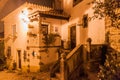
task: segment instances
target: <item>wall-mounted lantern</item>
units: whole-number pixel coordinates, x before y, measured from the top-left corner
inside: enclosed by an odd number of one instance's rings
[[[32,53],[33,58],[34,57],[38,54],[34,51]]]
[[[82,24],[83,24],[83,28],[87,28],[88,26],[88,14],[84,14],[86,15],[83,15]]]

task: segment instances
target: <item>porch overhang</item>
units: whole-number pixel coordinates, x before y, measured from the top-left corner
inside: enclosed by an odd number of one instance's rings
[[[32,20],[34,20],[36,17],[36,20],[38,16],[47,18],[51,18],[65,20],[69,20],[70,16],[60,11],[52,10],[48,11],[37,11],[29,15],[29,19]]]

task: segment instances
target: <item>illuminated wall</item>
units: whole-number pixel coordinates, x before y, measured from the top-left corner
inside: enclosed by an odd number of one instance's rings
[[[68,40],[69,42],[69,27],[70,27],[74,24],[75,24],[77,28],[76,29],[76,42],[77,46],[79,44],[85,44],[88,37],[89,39],[89,37],[92,38],[92,43],[95,44],[103,44],[105,40],[105,32],[104,19],[102,20],[98,20],[98,19],[90,21],[88,19],[88,26],[85,28],[84,29],[83,22],[83,17],[84,15],[88,15],[88,18],[93,15],[93,10],[91,9],[92,5],[89,5],[87,4],[93,0],[84,0],[78,3],[77,5],[73,6],[73,2],[72,1],[74,0],[63,0],[64,4],[63,3],[64,7],[63,5],[64,9],[64,11],[70,15],[70,18],[68,22],[62,26],[62,34],[63,34],[65,35],[62,35],[62,39],[64,40]],[[102,33],[104,34],[101,34]]]
[[[44,43],[43,45],[42,34],[39,27],[41,27],[39,23],[39,19],[38,21],[30,21],[28,18],[28,14],[32,12],[34,12],[38,10],[48,10],[51,8],[43,7],[39,7],[37,4],[37,6],[28,4],[25,3],[25,4],[18,8],[14,11],[12,12],[2,19],[4,22],[5,30],[4,28],[5,36],[5,53],[7,58],[7,54],[10,53],[10,58],[8,62],[11,66],[10,65],[10,69],[12,69],[12,64],[14,60],[17,64],[17,68],[20,68],[20,63],[19,59],[21,59],[21,69],[24,71],[28,71],[35,72],[40,71],[40,69],[45,67],[45,65],[50,64],[54,62],[58,59],[58,55],[57,50],[61,44],[61,37],[57,38],[54,44],[49,45],[53,47],[48,48],[48,53],[45,47],[44,49],[45,45]],[[49,25],[49,29],[48,32],[50,33],[54,33],[61,34],[61,25],[65,23],[65,21],[64,20],[54,19],[53,18],[37,17],[40,18],[42,20],[41,23],[47,23]],[[28,10],[28,7],[32,7],[31,11]],[[29,33],[29,32],[32,32],[32,38]],[[20,51],[20,55],[21,55],[19,58],[18,51]],[[33,6],[36,8],[34,10]],[[33,35],[34,33],[34,37]],[[49,65],[48,67],[50,67]],[[58,47],[55,47],[56,46]]]

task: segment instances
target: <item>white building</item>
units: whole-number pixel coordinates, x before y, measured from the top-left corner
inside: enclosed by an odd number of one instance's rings
[[[67,49],[74,49],[77,45],[81,44],[85,44],[87,39],[90,38],[92,39],[92,44],[104,44],[105,42],[105,24],[104,19],[100,20],[97,19],[89,21],[89,17],[91,17],[93,13],[92,6],[93,5],[88,5],[86,4],[93,0],[58,0],[63,4],[59,5],[61,7],[54,8],[58,5],[56,1],[53,8],[47,7],[32,3],[27,2],[22,5],[18,8],[13,11],[3,18],[2,21],[4,21],[4,25],[5,45],[5,53],[8,59],[8,64],[11,65],[14,60],[17,64],[17,68],[19,68],[23,70],[24,71],[30,71],[35,72],[41,70],[47,69],[49,64],[50,65],[53,63],[58,59],[59,55],[57,51],[59,47],[60,49],[62,39],[64,42],[64,48]],[[43,39],[45,39],[45,35],[50,33],[57,34],[61,36],[62,37],[56,37],[56,41],[52,44],[47,45],[47,46],[43,43]],[[46,49],[48,49],[48,53],[47,51]],[[11,67],[12,66],[8,67],[11,68]]]

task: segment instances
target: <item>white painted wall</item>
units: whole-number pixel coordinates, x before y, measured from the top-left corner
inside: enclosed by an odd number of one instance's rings
[[[5,42],[5,53],[7,51],[7,47],[10,46],[11,48],[12,62],[14,59],[17,63],[18,61],[18,59],[17,50],[21,50],[21,51],[22,54],[24,50],[26,50],[26,44],[27,38],[26,37],[27,29],[26,31],[27,27],[27,24],[23,23],[24,22],[20,19],[19,15],[21,12],[21,10],[25,8],[25,5],[22,6],[18,8],[14,11],[10,13],[10,14],[3,18],[4,24],[4,28]],[[16,33],[17,31],[16,35],[17,37],[13,42],[12,30],[13,32],[12,27],[12,25],[16,25]],[[6,41],[6,39],[8,39],[9,37],[10,39]],[[23,54],[22,55],[21,53],[21,57],[24,57],[22,56]]]
[[[93,0],[84,0],[76,5],[77,6],[72,6],[73,2],[73,0],[63,0],[64,4],[63,3],[64,7],[64,11],[69,14],[71,15],[69,16],[71,16],[69,21],[66,24],[62,25],[62,34],[61,32],[62,36],[62,39],[65,40],[69,40],[69,34],[68,30],[69,32],[69,27],[73,24],[74,24],[78,25],[76,29],[77,33],[76,31],[76,37],[77,35],[76,39],[77,45],[80,44],[85,44],[88,37],[92,38],[92,43],[95,44],[103,44],[105,40],[105,32],[104,19],[102,20],[98,20],[98,19],[90,21],[88,24],[88,28],[84,28],[80,25],[78,24],[82,24],[82,19],[84,14],[88,14],[88,16],[92,16],[93,14],[92,12],[94,11],[91,9],[92,5],[89,5],[87,4]]]
[[[81,23],[82,25],[82,18],[85,13],[86,9],[87,9],[91,6],[86,4],[88,3],[93,0],[84,0],[76,5],[77,6],[73,6],[73,0],[63,0],[64,4],[63,3],[64,8],[63,6],[65,12],[69,14],[70,14],[70,19],[67,23],[62,26],[62,39],[68,41],[69,41],[69,37],[67,36],[69,36],[69,32],[68,31],[70,30],[68,30],[70,26],[71,27],[73,24],[77,25],[76,28],[76,32],[77,30],[76,35],[76,43],[77,45],[82,43],[83,45],[86,41],[87,35],[87,29],[82,28]]]
[[[39,35],[40,31],[39,33],[39,23],[38,21],[34,21],[30,23],[33,25],[34,29],[32,29],[32,32],[37,34],[37,38],[33,39],[35,38],[28,38],[27,32],[29,31],[28,26],[28,22],[24,22],[23,18],[25,18],[25,16],[22,17],[20,16],[23,10],[25,10],[28,5],[29,4],[25,4],[23,5],[14,11],[9,14],[4,18],[2,19],[4,22],[5,30],[4,28],[5,35],[5,39],[9,38],[8,37],[12,38],[6,41],[5,42],[5,52],[7,51],[7,47],[10,46],[12,50],[11,49],[12,58],[11,56],[12,60],[11,63],[14,59],[17,63],[18,66],[18,57],[17,50],[21,50],[21,58],[23,71],[25,71],[29,68],[26,66],[30,65],[30,70],[35,71],[33,72],[39,71],[37,70],[41,67],[39,67],[39,63],[41,60],[44,64],[48,64],[54,62],[58,59],[57,48],[49,48],[49,50],[48,54],[45,52],[40,52],[40,48],[30,48],[30,50],[27,50],[27,46],[35,46],[39,47],[40,46],[45,46],[41,44],[44,42],[41,43],[38,41],[42,41],[42,39],[40,40]],[[57,19],[45,18],[41,18],[43,24],[44,23],[48,23],[50,26],[51,27],[49,32],[55,33],[54,28],[57,27],[58,29],[58,33],[61,34],[61,25],[65,23],[67,21]],[[12,36],[12,25],[16,25],[17,38],[13,41]],[[25,61],[27,62],[24,62],[24,58],[23,57],[24,51],[27,51],[27,59],[31,60],[29,61],[31,62]],[[57,40],[54,44],[54,46],[60,46],[61,39]],[[32,52],[35,51],[36,55],[35,57],[32,56]],[[28,45],[27,41],[30,40],[31,43]],[[41,56],[41,59],[38,58],[38,56]],[[34,9],[33,11],[35,11]],[[28,55],[29,53],[29,57]],[[30,7],[30,4],[29,5]]]
[[[92,39],[92,44],[104,44],[105,42],[105,19],[104,18],[102,19],[95,18],[97,19],[93,19],[89,21],[88,26],[88,37]],[[89,17],[92,17],[93,15],[93,11],[92,7],[88,9],[88,11],[87,9],[85,13],[88,14]]]

